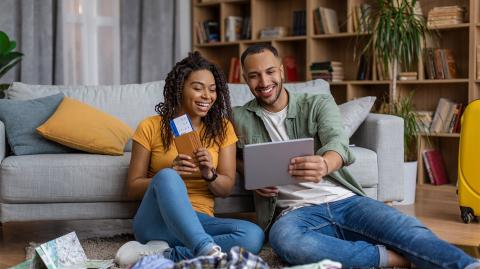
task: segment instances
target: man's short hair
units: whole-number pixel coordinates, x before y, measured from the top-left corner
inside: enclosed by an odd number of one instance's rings
[[[278,57],[278,53],[277,49],[269,44],[259,43],[260,44],[255,44],[249,47],[242,53],[241,58],[241,64],[243,68],[245,59],[248,55],[260,53],[266,50],[270,51],[276,57]]]

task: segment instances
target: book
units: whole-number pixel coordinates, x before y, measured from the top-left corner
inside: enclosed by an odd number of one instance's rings
[[[446,169],[442,155],[440,151],[436,149],[425,150],[426,159],[431,170],[431,177],[432,175],[431,181],[433,184],[438,185],[448,184],[450,182],[449,181]]]
[[[430,132],[435,133],[437,133],[442,132],[446,123],[447,118],[450,108],[452,102],[449,100],[445,98],[440,98],[436,109],[434,115],[430,129]]]
[[[425,72],[427,76],[428,79],[435,79],[436,77],[434,61],[434,49],[432,48],[425,48],[423,51],[424,64],[425,68]]]
[[[423,133],[428,133],[430,132],[430,128],[432,121],[433,115],[433,111],[415,111],[417,124],[419,127],[419,131]]]
[[[431,168],[429,163],[427,154],[425,153],[430,150],[432,149],[427,149],[422,152],[422,158],[424,162],[425,168],[426,171],[431,184],[435,184],[433,180],[435,180],[434,179]]]
[[[338,33],[339,31],[339,27],[337,15],[336,11],[333,9],[323,7],[319,7],[322,24],[325,35],[326,34]]]
[[[293,56],[285,56],[283,60],[283,62],[285,69],[285,74],[286,82],[293,82],[298,81],[298,74],[296,60]]]
[[[454,52],[450,49],[444,49],[444,56],[445,56],[444,60],[445,70],[447,75],[446,78],[451,79],[457,78],[457,76],[455,60],[453,53]]]
[[[224,19],[225,26],[224,29],[225,41],[229,42],[238,40],[242,38],[242,34],[243,18],[238,16],[229,16]]]
[[[438,79],[445,79],[444,72],[442,56],[442,50],[440,49],[435,49],[434,52],[434,58],[435,74],[435,78]]]
[[[237,66],[236,68],[236,66],[238,63],[238,58],[236,57],[232,57],[231,59],[230,57],[230,62],[228,76],[228,83],[234,83],[236,78],[236,74],[235,74]]]
[[[204,29],[206,34],[206,38],[207,42],[211,43],[212,42],[216,42],[220,41],[220,26],[218,21],[210,20],[208,20],[203,22]]]

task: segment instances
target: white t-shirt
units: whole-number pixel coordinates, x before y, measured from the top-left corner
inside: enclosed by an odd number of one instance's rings
[[[305,206],[312,205],[316,205],[328,202],[332,202],[347,198],[355,195],[353,192],[342,186],[334,182],[327,180],[323,180],[318,183],[310,182],[300,183],[281,186],[277,186],[279,190],[277,202],[277,206],[283,209],[282,215],[289,211]],[[262,119],[272,141],[284,141],[289,140],[286,130],[285,123],[288,106],[278,112],[272,112],[262,109]]]

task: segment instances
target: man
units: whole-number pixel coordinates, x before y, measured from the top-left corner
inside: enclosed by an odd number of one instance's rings
[[[354,159],[348,147],[348,141],[342,125],[339,111],[331,95],[291,94],[283,87],[284,71],[276,49],[269,45],[260,44],[251,46],[244,51],[241,57],[243,76],[255,98],[242,107],[234,109],[234,123],[239,139],[238,146],[241,151],[245,144],[313,137],[315,141],[315,155],[293,158],[289,167],[289,173],[296,178],[308,180],[308,182],[256,190],[255,199],[258,223],[266,229],[276,219],[270,227],[269,241],[276,253],[284,260],[293,265],[313,263],[325,259],[329,259],[341,262],[344,267],[409,267],[411,261],[419,268],[479,268],[480,263],[457,248],[439,239],[416,219],[402,214],[397,210],[378,201],[366,197],[361,187],[344,167],[352,163]],[[241,160],[238,167],[243,168]]]

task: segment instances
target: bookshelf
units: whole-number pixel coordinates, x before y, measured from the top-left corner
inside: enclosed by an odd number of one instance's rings
[[[367,80],[357,80],[358,57],[354,57],[355,47],[366,42],[367,33],[355,33],[352,13],[358,5],[369,3],[367,0],[217,0],[192,0],[192,27],[208,19],[216,19],[220,25],[220,41],[215,43],[200,43],[194,30],[192,31],[193,49],[199,51],[209,59],[219,65],[228,76],[231,57],[240,58],[242,51],[252,44],[261,43],[269,43],[279,50],[280,57],[291,56],[295,58],[299,81],[312,80],[309,67],[312,63],[322,61],[341,61],[343,65],[344,80],[330,83],[331,91],[338,104],[363,96],[376,96],[378,101],[390,93],[390,80],[379,80],[374,68]],[[480,97],[480,78],[477,74],[476,60],[480,36],[480,0],[419,0],[424,16],[435,7],[456,5],[465,8],[465,17],[462,23],[432,27],[438,34],[438,39],[427,41],[427,47],[447,48],[453,51],[455,59],[457,79],[428,79],[425,73],[423,58],[417,65],[418,80],[398,81],[397,88],[399,96],[406,96],[414,91],[413,102],[417,110],[435,111],[438,101],[442,97],[448,98],[455,102],[466,104]],[[446,188],[455,186],[457,177],[459,134],[441,133],[430,134],[424,133],[419,136],[418,159],[418,184],[433,190],[440,186],[430,185],[421,156],[422,150],[433,147],[440,151],[444,159],[451,184]],[[293,27],[293,13],[298,10],[306,10],[306,35],[263,39],[259,38],[260,29],[271,26]],[[226,42],[224,37],[225,25],[224,21],[227,16],[251,17],[251,37],[245,40]],[[330,34],[315,34],[314,11],[321,6],[335,10],[339,24],[339,32]],[[372,66],[376,65],[374,58]]]

